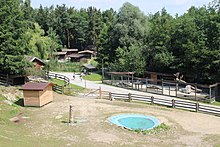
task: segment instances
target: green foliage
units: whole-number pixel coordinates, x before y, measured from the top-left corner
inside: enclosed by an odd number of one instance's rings
[[[220,25],[219,0],[213,0],[209,5],[198,8],[193,6],[185,13],[181,16],[172,17],[164,8],[160,11],[154,14],[144,15],[139,8],[129,3],[124,3],[117,13],[112,9],[106,10],[102,12],[94,7],[78,10],[73,7],[67,7],[66,5],[46,7],[40,6],[40,9],[33,9],[30,5],[30,0],[21,1],[19,0],[0,1],[0,18],[1,22],[0,31],[0,71],[5,73],[14,74],[24,74],[28,64],[24,59],[24,55],[31,55],[36,56],[42,59],[49,59],[54,60],[53,53],[60,50],[61,46],[68,48],[76,48],[80,50],[91,49],[97,50],[97,56],[96,60],[98,63],[97,67],[101,68],[102,65],[116,71],[135,71],[140,77],[145,70],[169,73],[182,72],[187,82],[208,83],[220,81]],[[51,70],[77,72],[81,69],[73,65],[64,65],[51,61],[50,66]]]
[[[98,65],[98,62],[94,59],[96,58],[94,58],[90,60],[90,64],[94,66],[95,67],[99,66]]]
[[[45,67],[51,71],[56,71],[71,72],[81,72],[81,63],[75,62],[63,62],[61,63],[56,60],[51,60],[47,63],[47,67]]]
[[[87,75],[82,78],[89,81],[101,81],[102,80],[102,76],[98,74],[89,74],[91,75]]]
[[[0,1],[0,18],[1,22],[0,29],[0,70],[2,73],[13,74],[22,74],[24,73],[24,69],[27,65],[25,60],[24,59],[25,48],[26,41],[24,38],[24,34],[26,30],[26,22],[24,19],[24,15],[22,11],[21,6],[20,0],[8,0],[6,1]]]
[[[59,46],[56,41],[57,41],[56,34],[54,34],[53,30],[49,29],[49,31],[48,32],[50,37],[44,36],[45,33],[44,32],[37,23],[34,23],[33,27],[28,29],[28,30],[25,35],[26,35],[26,39],[27,37],[29,41],[26,52],[27,54],[35,56],[40,58],[41,59],[47,59],[49,54],[52,56],[52,54]]]
[[[139,134],[140,133],[144,134],[142,135],[153,134],[159,134],[157,133],[165,132],[170,130],[170,127],[163,123],[158,126],[152,129],[148,130],[143,130],[145,131],[138,129],[134,130],[135,132]]]

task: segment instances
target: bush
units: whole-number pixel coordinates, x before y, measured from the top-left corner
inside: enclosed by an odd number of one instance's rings
[[[52,60],[48,62],[48,69],[51,71],[55,71],[70,72],[80,72],[81,70],[81,65],[83,64],[76,62],[61,62],[63,63],[56,61],[58,60]]]

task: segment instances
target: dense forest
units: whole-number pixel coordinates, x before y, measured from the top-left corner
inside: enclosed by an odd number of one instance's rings
[[[0,2],[0,72],[11,74],[24,74],[28,64],[23,55],[31,55],[36,56],[42,59],[51,59],[53,52],[57,51],[62,48],[76,48],[80,50],[91,49],[97,50],[97,60],[100,64],[104,63],[104,66],[113,71],[135,71],[137,75],[141,76],[145,70],[168,73],[182,72],[189,82],[194,82],[207,83],[220,81],[220,0],[211,0],[209,5],[197,8],[193,6],[181,16],[177,15],[173,16],[168,13],[165,8],[154,14],[145,15],[139,8],[129,3],[124,3],[122,7],[117,11],[111,9],[102,11],[93,7],[78,10],[73,7],[67,7],[66,5],[46,7],[41,6],[37,9],[32,8],[30,4],[30,0],[4,0]]]

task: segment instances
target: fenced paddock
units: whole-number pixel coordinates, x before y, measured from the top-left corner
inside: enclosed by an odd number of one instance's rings
[[[171,108],[175,108],[187,110],[195,112],[197,112],[209,114],[217,116],[220,116],[220,107],[214,106],[209,106],[211,105],[196,102],[184,100],[174,99],[169,99],[161,98],[150,96],[134,94],[128,93],[129,94],[122,93],[118,93],[105,91],[101,91],[101,89],[100,87],[99,97],[108,99],[112,101],[115,100],[119,100],[129,102],[141,102],[151,104],[155,104],[163,106],[166,106]]]
[[[110,76],[105,76],[105,78],[103,81],[103,83],[111,85],[128,89],[138,90],[139,91],[157,94],[175,97],[189,100],[207,102],[211,103],[213,102],[220,97],[220,88],[219,84],[208,85],[204,85],[192,83],[182,82],[171,80],[158,79],[138,78],[133,76],[134,73],[130,72],[109,72]],[[192,89],[189,93],[185,92],[184,91],[188,85],[192,87]]]

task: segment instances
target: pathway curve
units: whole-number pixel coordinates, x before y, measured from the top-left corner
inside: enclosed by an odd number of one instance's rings
[[[85,87],[89,89],[99,89],[100,85],[102,87],[100,88],[104,91],[114,92],[127,94],[129,93],[142,95],[153,96],[158,98],[171,99],[169,100],[174,99],[178,99],[178,98],[162,95],[150,93],[144,92],[139,91],[135,90],[126,89],[109,85],[103,84],[102,85],[101,81],[87,81],[86,79],[86,81],[82,79],[83,80],[81,80],[79,75],[75,75],[75,79],[73,79],[73,73],[63,72],[52,72],[55,73],[60,74],[65,76],[69,78],[70,79],[70,83],[80,86]]]

